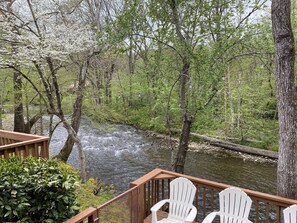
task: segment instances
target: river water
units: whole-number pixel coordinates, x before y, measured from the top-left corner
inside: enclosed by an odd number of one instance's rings
[[[147,136],[142,132],[130,126],[122,125],[113,125],[97,128],[91,127],[90,122],[83,118],[79,132],[80,138],[84,147],[86,159],[88,177],[92,177],[103,180],[106,184],[114,184],[119,193],[126,190],[131,182],[157,167],[169,170],[171,169],[170,160],[170,150],[168,150],[165,142],[159,139]],[[272,194],[276,194],[276,162],[268,159],[247,155],[218,148],[206,146],[202,144],[196,151],[188,151],[185,169],[185,174],[201,178],[268,193]],[[67,134],[65,128],[59,127],[56,130],[50,143],[50,155],[55,155],[62,146],[66,138]],[[75,146],[69,158],[68,163],[75,167],[79,167],[78,152]]]

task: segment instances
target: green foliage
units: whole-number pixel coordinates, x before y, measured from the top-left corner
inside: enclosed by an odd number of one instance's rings
[[[16,157],[0,160],[0,217],[3,222],[43,222],[48,223],[61,222],[64,220],[69,218],[78,213],[79,208],[77,203],[75,190],[77,183],[78,175],[71,169],[53,160],[38,160],[34,158],[27,158],[22,161]]]
[[[108,122],[117,123],[127,123],[127,118],[123,109],[122,109],[118,111],[113,107],[103,104],[99,106],[94,105],[92,102],[86,99],[84,103],[84,115],[85,115],[91,119],[94,123],[104,123]]]
[[[270,19],[261,1],[230,1],[220,5],[218,1],[189,1],[179,0],[175,2],[179,15],[180,25],[186,40],[187,48],[180,40],[172,18],[172,6],[169,1],[160,0],[143,2],[138,0],[125,0],[123,7],[114,19],[106,18],[106,29],[96,35],[101,49],[109,45],[108,50],[102,50],[89,68],[89,74],[86,91],[84,91],[84,114],[96,122],[117,122],[131,124],[141,128],[166,133],[168,119],[171,128],[181,128],[182,118],[179,102],[180,90],[179,80],[182,67],[181,57],[187,51],[190,61],[189,83],[187,87],[187,107],[194,118],[191,128],[191,132],[221,137],[237,138],[239,143],[267,149],[276,150],[278,146],[277,110],[275,93],[274,66],[274,50]],[[62,103],[64,114],[71,114],[76,96],[75,92],[77,67],[73,66],[66,69],[60,69],[58,73],[59,86],[63,97]],[[106,67],[105,60],[115,64],[109,87],[112,95],[111,100],[106,96]],[[40,101],[28,84],[26,89],[29,99],[34,98],[33,103],[38,105]],[[44,92],[35,72],[28,72],[29,78]],[[246,17],[248,8],[256,8],[260,11],[256,17]],[[6,93],[9,101],[13,101],[12,94]],[[293,3],[292,11],[296,12],[296,3]],[[297,20],[292,19],[294,28]],[[8,102],[4,108],[8,110]]]

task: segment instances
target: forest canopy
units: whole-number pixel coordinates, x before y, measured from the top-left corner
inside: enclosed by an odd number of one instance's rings
[[[186,62],[189,66],[185,86],[185,105],[192,122],[190,131],[208,135],[233,139],[238,142],[271,150],[277,150],[277,114],[274,73],[274,54],[269,5],[266,1],[202,1],[176,1],[176,6],[167,1],[100,1],[96,0],[72,1],[46,1],[41,4],[37,1],[18,1],[1,1],[1,77],[2,89],[0,101],[4,110],[2,114],[13,112],[14,107],[13,92],[13,72],[20,71],[23,83],[21,100],[23,104],[34,105],[35,109],[28,108],[23,114],[28,117],[35,117],[39,106],[43,114],[59,114],[61,108],[67,115],[71,111],[79,79],[78,71],[84,63],[87,55],[91,55],[86,65],[87,72],[84,90],[84,106],[91,109],[83,109],[84,113],[99,120],[119,121],[134,124],[140,127],[166,133],[169,129],[182,128],[183,119],[180,101],[181,90],[180,75]],[[49,97],[58,89],[53,85],[51,72],[55,73],[59,88],[57,94],[62,97]]]

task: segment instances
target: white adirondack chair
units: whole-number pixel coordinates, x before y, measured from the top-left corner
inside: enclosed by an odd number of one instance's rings
[[[288,207],[283,210],[284,218],[284,223],[296,223],[297,221],[297,214],[296,216],[297,210],[297,205],[295,204],[293,205],[292,205]]]
[[[197,214],[197,210],[193,203],[196,191],[196,188],[191,181],[185,178],[179,177],[170,182],[170,195],[169,199],[162,200],[157,203],[151,208],[152,216],[152,223],[189,223],[193,222]],[[157,221],[157,212],[164,204],[169,203],[169,210],[168,217],[164,219]]]
[[[251,222],[248,218],[252,202],[251,198],[244,192],[238,188],[230,187],[231,188],[227,188],[219,193],[219,202],[220,210],[211,213],[206,216],[202,223],[211,223],[218,214],[220,217],[220,223],[227,223],[231,222],[242,223],[251,223]]]

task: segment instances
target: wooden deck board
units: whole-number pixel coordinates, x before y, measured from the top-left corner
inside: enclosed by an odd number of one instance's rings
[[[168,213],[163,211],[159,211],[158,210],[157,215],[158,220],[160,220],[167,217]],[[152,221],[152,217],[150,214],[144,221],[144,223],[151,223]],[[195,220],[193,223],[197,223]]]

